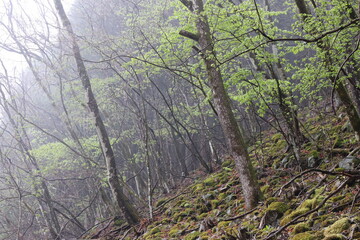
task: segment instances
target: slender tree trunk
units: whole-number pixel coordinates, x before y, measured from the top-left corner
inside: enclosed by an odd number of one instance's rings
[[[41,193],[41,197],[37,197],[41,211],[45,220],[48,229],[52,239],[56,239],[61,238],[60,233],[60,225],[56,214],[54,208],[52,199],[49,190],[40,170],[36,159],[31,153],[31,146],[29,147],[24,139],[28,138],[23,125],[17,126],[17,125],[11,113],[10,107],[6,99],[5,95],[0,84],[0,92],[2,99],[0,102],[9,120],[11,125],[15,131],[16,140],[19,144],[24,161],[26,161],[26,165],[28,165],[30,176],[31,174],[31,180],[34,186],[34,191],[37,193]]]
[[[357,99],[352,99],[346,87],[343,82],[340,82],[334,77],[329,78],[336,87],[336,91],[341,101],[345,106],[345,110],[349,118],[350,122],[351,125],[355,133],[356,138],[359,142],[360,138],[360,112],[358,112],[355,103],[359,102],[359,100]],[[306,8],[301,7],[301,5],[306,5],[304,0],[295,0],[300,12],[301,13],[309,15],[311,14],[310,11]],[[327,54],[326,58],[327,64],[327,66],[331,66],[333,61],[332,62],[331,55]],[[319,46],[326,51],[325,47],[326,45],[325,43],[317,45]],[[353,18],[356,17],[354,12],[353,14]]]
[[[218,114],[219,121],[225,136],[228,147],[235,161],[237,171],[238,171],[247,209],[251,209],[258,204],[262,197],[257,181],[255,171],[251,163],[243,137],[240,128],[237,123],[231,106],[230,100],[225,89],[222,77],[221,72],[215,60],[216,59],[208,21],[204,13],[203,0],[193,0],[193,2],[182,0],[182,3],[197,16],[197,20],[196,24],[198,33],[198,41],[201,50],[200,54],[202,55],[206,68],[209,84],[212,91],[214,101],[214,105]]]
[[[102,119],[100,113],[96,100],[92,91],[90,80],[81,55],[71,24],[66,14],[62,5],[61,0],[54,0],[55,6],[63,25],[67,31],[71,41],[73,52],[77,67],[86,96],[88,108],[92,116],[94,124],[96,127],[97,134],[99,138],[106,162],[108,175],[108,181],[117,205],[121,210],[125,218],[130,225],[135,224],[139,222],[139,215],[123,192],[123,190],[118,177],[114,153],[104,124]]]

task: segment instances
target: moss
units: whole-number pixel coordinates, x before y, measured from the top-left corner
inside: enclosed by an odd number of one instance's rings
[[[161,224],[166,224],[171,223],[171,219],[167,218],[165,218],[161,220],[160,223]]]
[[[154,227],[156,228],[153,228],[148,232],[153,235],[162,231],[160,229],[159,227]]]
[[[194,240],[198,239],[198,238],[201,234],[200,232],[196,231],[193,232],[185,236],[184,240]]]
[[[338,137],[337,136],[334,142],[333,147],[334,148],[339,148],[343,146],[343,142],[342,139],[341,139]]]
[[[291,213],[287,215],[281,220],[280,225],[283,226],[290,222],[292,220],[296,217],[301,215],[311,210],[308,208],[301,208],[296,210],[291,212]]]
[[[320,197],[320,195],[324,192],[325,188],[325,186],[315,189],[314,198],[316,197]]]
[[[220,165],[224,168],[225,167],[232,167],[234,165],[234,161],[230,159],[229,159],[225,161]]]
[[[220,200],[224,200],[227,196],[227,194],[225,193],[220,193],[218,196],[219,201]]]
[[[293,230],[293,233],[296,234],[306,232],[310,230],[310,227],[308,223],[300,223],[296,225],[295,226]]]
[[[124,224],[125,223],[127,222],[123,219],[118,219],[114,221],[114,225],[116,226],[120,226]]]
[[[167,199],[165,198],[161,199],[159,199],[156,204],[155,206],[158,207],[167,201]]]
[[[218,200],[212,200],[210,201],[211,207],[212,209],[216,209],[220,204],[220,201]]]
[[[319,197],[316,197],[312,199],[308,199],[303,202],[300,206],[299,208],[307,208],[311,210],[312,209],[316,208],[316,207],[320,201],[321,201]]]
[[[196,204],[195,207],[197,213],[202,215],[198,216],[201,217],[203,214],[208,212],[209,210],[209,209],[205,203],[198,203],[200,204]]]
[[[217,194],[213,191],[209,191],[209,192],[201,196],[200,202],[202,200],[211,200],[215,199]]]
[[[324,231],[324,235],[327,236],[331,235],[332,234],[339,234],[348,229],[351,225],[351,224],[348,218],[343,218],[338,220],[330,226],[325,229]]]
[[[224,167],[222,168],[224,171],[231,172],[232,170],[232,169],[228,167]]]
[[[180,231],[178,228],[173,228],[169,231],[168,235],[173,238],[177,237],[179,235]]]
[[[199,240],[207,240],[211,238],[208,236],[208,232],[202,232],[199,238]]]
[[[356,232],[358,233],[354,233],[353,238],[354,239],[360,239],[360,232]]]
[[[215,180],[213,176],[211,176],[209,177],[203,181],[203,183],[205,186],[209,186],[211,187],[215,186],[217,182]]]
[[[314,157],[315,158],[319,158],[319,152],[316,150],[312,150],[310,153],[310,155]]]
[[[270,197],[266,199],[266,204],[271,204],[272,202],[276,202],[277,200],[278,199],[274,197]]]
[[[290,239],[292,240],[317,240],[317,239],[312,232],[305,232],[297,234]]]
[[[197,217],[197,218],[201,220],[207,217],[208,214],[207,213],[203,213],[201,214]]]
[[[324,238],[322,239],[325,240],[344,240],[346,239],[343,235],[339,234],[331,234],[329,235],[328,235]]]
[[[204,189],[204,185],[201,183],[197,184],[192,187],[192,190],[194,193],[203,191]]]
[[[279,213],[284,214],[289,208],[289,207],[286,203],[282,202],[273,202],[268,206],[267,211],[275,211]]]
[[[269,185],[265,185],[260,188],[260,189],[262,193],[265,193],[269,190],[270,186]]]
[[[231,223],[232,222],[226,221],[220,221],[216,226],[217,228],[222,229],[229,226]]]
[[[330,201],[335,202],[339,201],[345,198],[345,196],[344,195],[340,195],[338,196],[337,196],[330,198]]]

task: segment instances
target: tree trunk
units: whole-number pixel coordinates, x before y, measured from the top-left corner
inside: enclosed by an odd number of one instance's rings
[[[184,0],[182,1],[197,17],[197,22],[196,24],[199,38],[198,42],[201,50],[200,54],[202,55],[206,68],[209,84],[212,91],[215,107],[218,114],[219,121],[225,136],[228,147],[235,161],[237,171],[238,171],[247,210],[255,207],[262,197],[257,181],[256,175],[248,154],[247,150],[240,128],[237,123],[231,106],[230,100],[225,89],[222,77],[221,72],[215,60],[216,59],[208,21],[204,13],[204,8],[202,0],[195,0],[191,3]]]
[[[350,122],[351,125],[355,133],[356,138],[359,142],[360,138],[360,114],[357,110],[355,103],[357,103],[360,101],[357,99],[352,99],[346,87],[343,82],[338,82],[338,79],[335,79],[335,77],[330,77],[330,79],[336,88],[336,91],[341,101],[345,106],[345,110],[347,115],[348,115]],[[326,59],[327,63],[327,67],[333,65],[333,62],[330,54],[327,54]],[[305,9],[299,7],[299,10],[302,13],[310,15],[310,11],[305,8]],[[298,2],[303,2],[301,3],[305,5],[305,4],[304,0],[295,0],[298,6]],[[323,46],[322,49],[326,50],[325,48],[326,44],[317,45],[319,46]],[[315,32],[311,32],[309,33],[313,33]]]
[[[16,140],[19,145],[20,151],[27,166],[28,166],[31,179],[34,189],[35,193],[41,193],[41,196],[36,196],[37,199],[48,229],[52,239],[56,239],[61,238],[60,233],[60,225],[54,208],[53,203],[47,184],[44,179],[41,171],[39,167],[36,159],[31,153],[31,146],[28,146],[23,138],[28,139],[26,131],[25,133],[25,128],[22,124],[18,127],[11,113],[10,107],[6,99],[5,94],[0,85],[0,92],[2,99],[0,102],[8,118],[11,125],[15,131]],[[13,109],[17,109],[15,105]]]
[[[104,124],[102,119],[100,113],[96,100],[92,91],[90,80],[81,55],[71,24],[62,6],[61,0],[54,0],[55,6],[62,23],[67,31],[71,41],[72,48],[78,71],[86,96],[88,108],[92,116],[94,124],[96,127],[97,134],[99,138],[106,162],[108,175],[108,181],[117,205],[121,210],[125,218],[130,225],[133,225],[139,222],[139,216],[137,210],[133,207],[128,199],[123,192],[122,187],[118,178],[114,153]]]

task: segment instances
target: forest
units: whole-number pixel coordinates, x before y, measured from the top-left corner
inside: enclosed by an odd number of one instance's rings
[[[90,239],[185,239],[190,240],[225,239],[258,239],[327,240],[360,239],[360,1],[350,0],[48,0],[1,0],[0,13],[0,239],[21,240],[49,239],[53,240]]]

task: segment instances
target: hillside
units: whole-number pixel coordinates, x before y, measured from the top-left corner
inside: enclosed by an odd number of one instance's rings
[[[189,240],[204,239],[260,239],[325,240],[360,239],[360,187],[358,183],[360,177],[359,166],[359,148],[349,129],[347,120],[342,115],[336,118],[314,118],[308,117],[306,128],[311,139],[301,149],[302,158],[306,159],[313,168],[304,170],[299,169],[286,151],[286,144],[279,134],[268,133],[268,137],[261,143],[253,146],[251,150],[253,161],[257,164],[258,176],[264,196],[264,201],[256,208],[249,211],[244,211],[244,201],[238,179],[233,162],[230,157],[225,157],[215,173],[209,175],[199,172],[194,172],[191,177],[183,180],[182,186],[170,195],[159,197],[155,206],[154,219],[143,219],[140,225],[132,228],[118,220],[109,220],[88,232],[86,238],[93,239],[142,239],[146,240],[155,239],[184,239]]]

